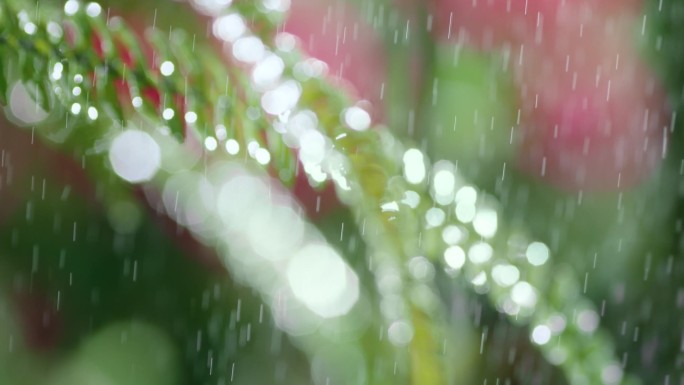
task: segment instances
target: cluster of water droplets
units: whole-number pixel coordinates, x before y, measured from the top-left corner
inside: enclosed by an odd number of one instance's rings
[[[256,172],[232,162],[216,164],[207,174],[191,170],[173,173],[166,181],[159,198],[154,198],[157,190],[149,189],[150,200],[159,199],[166,213],[178,223],[191,231],[197,239],[212,244],[220,250],[225,250],[225,262],[238,279],[246,280],[270,300],[276,319],[284,330],[296,335],[311,333],[322,319],[343,316],[351,310],[359,298],[359,279],[336,250],[330,246],[316,229],[305,221],[301,209],[287,192],[276,187],[272,181]]]
[[[11,119],[20,126],[29,126],[41,124],[50,116],[46,109],[50,110],[55,103],[54,97],[71,101],[66,107],[69,115],[76,118],[82,118],[92,122],[98,120],[100,112],[89,99],[85,90],[86,84],[85,74],[67,70],[62,62],[57,61],[49,64],[47,72],[50,81],[47,87],[45,95],[40,95],[39,85],[32,80],[27,79],[15,81],[11,86],[6,111]],[[84,4],[74,0],[68,0],[64,6],[64,11],[67,16],[72,16],[81,11],[91,18],[101,17],[102,6],[95,2]],[[33,36],[39,32],[39,25],[27,11],[21,10],[17,15],[19,27],[26,35]],[[64,28],[55,21],[48,21],[44,26],[46,37],[51,43],[57,43],[64,40]],[[69,127],[69,117],[63,130],[52,135],[51,140],[62,141],[70,131]],[[47,99],[39,103],[38,97]]]
[[[580,301],[579,289],[574,287],[575,293],[562,293],[568,298],[559,300],[561,305],[570,298],[578,302],[570,309],[554,310],[558,305],[544,302],[542,293],[548,290],[571,290],[573,279],[550,281],[551,275],[547,265],[550,258],[550,250],[545,244],[528,240],[523,234],[502,232],[499,226],[499,207],[495,198],[466,183],[453,164],[442,160],[430,166],[425,155],[419,149],[409,149],[402,155],[404,178],[408,185],[400,199],[382,202],[381,212],[400,212],[402,207],[422,213],[421,223],[425,231],[439,232],[442,252],[438,263],[449,275],[465,277],[478,293],[488,293],[499,310],[507,314],[514,320],[530,322],[530,340],[540,346],[551,362],[562,366],[571,353],[577,353],[586,348],[586,341],[578,342],[569,337],[577,333],[591,338],[598,327],[600,317],[590,304]],[[295,39],[282,32],[275,38],[277,52],[270,51],[260,38],[249,33],[244,19],[238,14],[216,12],[212,30],[217,38],[226,42],[226,47],[235,59],[251,68],[253,86],[262,93],[261,106],[264,112],[273,118],[273,126],[289,146],[300,150],[300,159],[308,176],[315,181],[323,183],[332,173],[338,187],[350,186],[345,179],[345,170],[348,166],[342,156],[336,153],[332,142],[319,131],[317,115],[309,109],[300,110],[297,105],[302,93],[301,81],[326,74],[326,65],[315,59],[306,59],[296,64],[292,78],[284,75],[285,63],[278,54],[286,54],[295,48]],[[404,273],[391,259],[373,256],[384,262],[374,268],[383,314],[389,321],[387,336],[394,345],[406,345],[412,340],[414,331],[408,315],[404,284]],[[426,308],[435,300],[427,284],[434,276],[435,266],[429,258],[419,256],[409,259],[406,267],[412,280],[411,303]],[[580,384],[592,382],[595,365],[601,366],[600,377],[604,384],[621,383],[623,375],[621,366],[612,359],[612,351],[608,351],[583,370],[573,369],[572,383]],[[350,105],[340,116],[342,123],[352,130],[366,131],[371,125],[370,115],[360,107]],[[418,208],[425,196],[425,188],[435,204],[424,210]],[[340,171],[335,179],[334,170]]]
[[[106,139],[108,159],[112,169],[119,177],[131,183],[143,183],[156,180],[163,186],[146,185],[145,190],[152,204],[159,204],[170,217],[193,233],[196,238],[225,251],[226,262],[238,278],[245,279],[271,301],[274,315],[281,328],[294,335],[311,334],[323,320],[346,315],[358,301],[360,288],[357,275],[314,227],[306,222],[301,209],[287,192],[278,190],[273,182],[255,170],[248,170],[234,163],[215,163],[206,173],[194,171],[201,155],[187,150],[168,135],[168,127],[146,131],[130,122]],[[211,27],[215,37],[225,42],[234,59],[249,67],[251,84],[261,95],[261,110],[272,118],[273,129],[281,133],[287,144],[298,149],[305,169],[314,180],[324,181],[330,176],[322,171],[324,161],[333,162],[328,155],[333,145],[317,129],[317,117],[309,110],[294,110],[302,93],[299,81],[283,76],[285,64],[279,56],[268,50],[259,37],[250,34],[242,17],[236,13],[225,13],[228,1],[198,1],[195,5],[207,12],[221,12]],[[89,120],[99,119],[98,109],[86,104],[83,73],[68,73],[64,64],[58,62],[51,65],[48,72],[56,94],[69,93],[68,113],[75,116],[85,114]],[[259,164],[268,165],[272,154],[255,140],[243,144],[230,136],[226,125],[219,124],[201,141],[206,152],[213,152],[222,147],[228,155],[237,156],[244,151]],[[18,82],[12,88],[8,107],[12,115],[25,125],[41,123],[48,115],[29,94],[26,83]],[[68,0],[63,10],[69,17],[84,10],[89,17],[99,17],[103,8],[97,3],[83,4],[75,0]],[[320,61],[308,59],[301,63],[296,73],[311,77],[324,75],[327,67]],[[343,118],[356,125],[370,126],[370,120],[361,109],[351,108]],[[294,49],[294,37],[282,33],[277,40],[279,49],[287,51]],[[165,77],[173,76],[177,68],[171,60],[159,62],[159,73]],[[264,10],[283,12],[288,2],[270,0],[263,3]],[[37,28],[24,11],[19,16],[24,31],[30,35]],[[64,37],[59,24],[49,23],[48,32],[56,38]],[[198,114],[189,109],[182,118],[191,126],[198,121]],[[176,112],[169,107],[161,111],[162,120],[171,120]],[[133,108],[143,108],[142,97],[134,96],[131,100]],[[258,120],[262,113],[251,108],[248,114]]]
[[[114,138],[109,149],[109,157],[113,170],[122,178],[133,183],[145,182],[157,177],[162,186],[152,185],[146,188],[149,202],[162,208],[169,217],[192,232],[195,238],[226,252],[219,253],[238,279],[246,280],[270,300],[276,319],[284,330],[296,335],[312,333],[323,319],[341,316],[349,312],[359,298],[359,282],[355,273],[314,227],[306,222],[301,208],[286,191],[278,189],[275,183],[259,173],[256,169],[247,169],[235,162],[217,162],[205,172],[197,171],[194,166],[199,159],[186,151],[174,139],[160,133],[149,133],[130,125]],[[184,162],[176,161],[185,154]]]
[[[349,133],[343,132],[332,139],[325,133],[329,127],[322,127],[316,112],[298,105],[304,91],[303,83],[326,75],[328,69],[326,63],[314,58],[303,58],[294,63],[291,74],[285,72],[286,62],[283,58],[293,54],[296,47],[296,37],[286,33],[278,33],[274,39],[274,50],[268,47],[257,35],[251,34],[242,16],[228,8],[221,10],[217,7],[207,6],[207,2],[198,0],[195,5],[200,9],[212,8],[212,31],[215,37],[224,42],[224,52],[249,70],[252,87],[260,93],[260,107],[271,122],[273,130],[279,133],[287,146],[297,150],[299,162],[311,182],[318,185],[332,179],[340,192],[358,193],[359,186],[352,190],[352,182],[349,178],[351,167],[347,158],[336,149],[335,141],[344,140]],[[373,268],[380,300],[380,310],[386,321],[386,327],[379,338],[386,338],[395,346],[405,346],[412,341],[414,332],[410,316],[410,305],[406,302],[405,273],[397,263],[395,255],[385,255],[389,252],[379,247],[370,251],[376,264]],[[339,124],[351,133],[367,131],[372,125],[371,115],[359,105],[348,105],[339,112]],[[286,1],[265,1],[262,5],[265,12],[286,11]],[[423,285],[411,291],[418,294],[423,293],[422,300],[414,301],[425,306],[429,303],[437,303],[436,297],[430,293],[432,301],[428,301],[425,297],[427,286]],[[380,224],[370,220],[361,225],[375,228],[367,231],[383,231]],[[414,260],[413,266],[421,261]]]
[[[146,189],[150,202],[157,202],[164,212],[191,232],[196,239],[216,249],[233,277],[255,289],[267,304],[277,327],[299,341],[301,349],[312,357],[311,373],[317,384],[324,384],[332,368],[343,366],[351,369],[340,375],[339,370],[332,370],[339,376],[348,376],[352,373],[365,378],[365,362],[357,340],[370,323],[359,277],[335,248],[330,245],[316,227],[307,222],[302,209],[289,193],[261,171],[247,167],[241,162],[224,161],[215,164],[206,172],[188,170],[171,173],[166,180],[162,190],[152,187]],[[350,353],[340,358],[338,351]],[[342,330],[346,339],[339,338]],[[325,341],[314,345],[313,340]]]
[[[599,379],[605,384],[619,384],[623,379],[623,366],[613,358],[612,345],[602,335],[596,336],[601,316],[589,301],[584,299],[572,272],[557,266],[550,267],[551,251],[544,243],[530,240],[523,232],[500,227],[498,200],[466,182],[453,163],[441,160],[431,165],[421,150],[413,148],[404,152],[403,159],[403,174],[408,187],[401,200],[383,203],[386,210],[400,211],[402,206],[412,210],[419,209],[422,193],[428,193],[434,205],[422,210],[421,226],[424,233],[435,233],[438,245],[429,249],[439,250],[432,260],[452,277],[460,276],[470,282],[476,292],[488,295],[499,311],[508,315],[516,323],[529,323],[530,341],[539,347],[551,363],[571,367],[567,372],[573,376],[570,380],[572,384],[591,384]],[[580,359],[586,352],[600,347],[601,354],[592,355],[591,362]],[[420,257],[423,263],[431,263],[425,258]],[[422,271],[435,269],[422,267]]]
[[[161,172],[168,173],[158,198],[167,214],[189,229],[199,239],[227,252],[226,262],[238,277],[249,277],[249,283],[272,301],[273,312],[281,327],[294,335],[311,333],[323,319],[343,316],[352,309],[359,299],[359,279],[343,259],[301,215],[301,211],[286,192],[278,191],[267,179],[232,163],[216,164],[207,175],[188,168],[180,171],[170,154],[162,152],[171,148],[162,132],[152,134],[130,126],[111,139],[109,158],[114,172],[133,184],[151,180]],[[622,366],[614,361],[610,345],[596,334],[601,315],[584,299],[571,274],[552,274],[549,270],[550,248],[500,225],[498,201],[465,182],[453,164],[443,161],[430,165],[422,150],[408,149],[401,158],[406,185],[400,199],[383,201],[380,210],[385,213],[400,213],[406,209],[418,214],[422,232],[438,234],[438,256],[416,256],[405,262],[411,280],[411,302],[427,309],[436,301],[428,285],[439,266],[449,275],[465,277],[478,293],[487,293],[499,310],[517,320],[530,322],[530,340],[539,346],[550,361],[559,365],[572,365],[572,384],[594,383],[596,366],[603,384],[614,384],[622,382]],[[224,45],[224,51],[250,72],[250,84],[259,94],[259,109],[246,112],[256,120],[263,113],[288,146],[297,149],[302,167],[312,181],[322,183],[331,178],[341,190],[352,190],[349,160],[335,149],[334,141],[322,133],[317,113],[298,105],[304,91],[302,82],[326,75],[327,65],[313,58],[301,59],[289,74],[284,56],[294,52],[297,40],[287,33],[278,33],[272,49],[258,36],[251,33],[243,16],[232,9],[230,0],[192,0],[192,5],[213,18],[211,31]],[[380,264],[374,267],[383,316],[388,320],[387,335],[392,344],[403,346],[412,340],[414,332],[405,298],[404,278],[407,273],[379,248],[373,251]],[[226,126],[218,124],[213,134],[203,138],[202,145],[210,153],[220,148],[233,157],[244,151],[260,165],[269,164],[272,154],[255,141],[242,144],[228,134]],[[66,74],[62,63],[54,63],[49,70],[52,81],[66,80],[66,87],[52,90],[57,94],[70,93],[74,101],[68,108],[71,115],[85,114],[91,121],[99,118],[98,110],[83,103],[82,74]],[[9,112],[25,124],[37,124],[48,116],[30,97],[25,84],[17,81],[10,94]],[[339,113],[340,123],[353,131],[366,131],[372,124],[369,113],[359,106],[349,105]],[[265,0],[258,5],[264,12],[286,12],[288,0]],[[568,362],[569,357],[581,357],[589,347],[603,346],[600,355],[591,355],[593,362]],[[35,24],[25,15],[19,17],[25,34],[35,33]],[[171,76],[176,69],[171,61],[162,61],[159,69],[162,76]],[[63,8],[68,16],[80,11],[80,2],[68,0]],[[85,9],[90,17],[98,17],[102,7],[90,2]],[[64,33],[54,22],[46,30],[57,39]],[[197,114],[189,110],[183,118],[188,125],[197,122]],[[173,118],[174,111],[166,108],[161,115],[166,120]],[[142,105],[141,98],[131,100],[135,108]]]
[[[345,167],[343,158],[335,154],[333,143],[326,135],[322,134],[319,120],[315,112],[298,106],[303,90],[302,83],[313,78],[319,78],[327,75],[327,64],[314,58],[304,58],[294,65],[291,73],[286,73],[286,63],[284,57],[293,53],[296,46],[296,37],[286,33],[278,33],[274,39],[274,48],[270,48],[260,37],[250,32],[245,19],[225,3],[226,7],[219,7],[218,2],[196,1],[195,6],[201,10],[211,9],[213,19],[211,28],[213,36],[224,43],[224,52],[250,73],[251,86],[258,93],[260,108],[271,123],[274,130],[281,134],[284,142],[291,148],[298,150],[299,158],[305,172],[314,183],[321,183],[331,178],[336,180],[343,189],[347,184],[340,169]],[[349,128],[360,131],[367,130],[371,124],[370,114],[358,106],[351,106],[342,112],[340,119]],[[281,0],[269,0],[256,5],[266,12],[285,12],[289,7],[289,1]]]

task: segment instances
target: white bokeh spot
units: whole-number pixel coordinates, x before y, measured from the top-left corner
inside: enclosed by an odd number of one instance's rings
[[[136,129],[127,129],[114,138],[110,146],[109,157],[110,162],[115,173],[123,179],[132,183],[139,183],[151,180],[159,169],[161,164],[161,152],[159,144],[146,132]]]

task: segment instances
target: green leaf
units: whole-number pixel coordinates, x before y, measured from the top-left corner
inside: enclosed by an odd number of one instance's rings
[[[125,122],[125,118],[123,108],[119,100],[118,92],[114,84],[114,81],[110,80],[105,82],[104,84],[100,84],[98,88],[100,89],[99,97],[102,102],[102,107],[105,112],[111,119],[122,124]]]
[[[36,75],[35,74],[34,85],[35,89],[33,97],[36,102],[43,110],[48,111],[50,110],[50,96],[48,91],[49,87],[47,80],[48,78],[47,63],[44,59],[35,58],[33,61],[34,63]]]
[[[0,49],[0,57],[8,59],[5,61],[0,59],[0,104],[7,105],[8,97],[8,72],[6,68],[5,68],[7,64],[11,63],[9,56],[5,49]]]

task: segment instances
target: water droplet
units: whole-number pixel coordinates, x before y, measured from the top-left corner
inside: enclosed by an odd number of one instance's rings
[[[295,48],[296,44],[296,37],[289,33],[285,32],[277,33],[275,41],[277,49],[282,52],[290,52]]]
[[[540,242],[532,242],[527,248],[526,253],[526,257],[529,263],[534,266],[540,266],[547,262],[549,255],[549,251],[548,247],[544,244]]]
[[[549,360],[552,364],[559,365],[563,364],[566,360],[568,355],[567,351],[562,347],[558,346],[556,346],[549,351],[547,356]]]
[[[397,270],[394,266],[385,265],[381,265],[377,268],[376,277],[376,284],[380,293],[385,296],[400,292],[403,286],[401,274]]]
[[[487,208],[482,209],[478,210],[473,219],[473,227],[478,234],[485,238],[489,238],[493,237],[496,233],[498,226],[498,218],[496,210],[491,209]]]
[[[386,202],[388,203],[381,204],[381,211],[384,212],[398,212],[399,210],[399,205],[394,201],[390,202]]]
[[[91,2],[86,7],[86,14],[91,17],[96,17],[100,15],[102,10],[102,8],[99,3]]]
[[[353,106],[346,109],[343,113],[343,119],[347,126],[352,129],[356,131],[364,131],[369,129],[371,125],[371,118],[368,112],[361,108],[356,106]]]
[[[445,243],[449,245],[454,245],[459,243],[465,239],[466,233],[462,229],[457,226],[453,225],[449,225],[443,229],[442,234],[442,238]]]
[[[166,120],[170,120],[174,117],[175,113],[173,109],[169,108],[165,108],[162,113],[162,117]]]
[[[263,94],[261,100],[261,104],[264,111],[271,115],[280,115],[292,109],[297,103],[301,94],[301,89],[298,83],[292,80],[288,80],[274,89]]]
[[[535,289],[528,283],[524,281],[520,281],[512,287],[511,294],[511,299],[518,305],[526,307],[531,308],[535,306],[537,301],[537,294]]]
[[[173,63],[169,61],[165,61],[161,63],[160,68],[160,73],[164,76],[169,76],[173,74],[175,69],[175,67]]]
[[[58,24],[52,21],[47,23],[46,30],[51,37],[55,39],[59,39],[63,37],[63,32],[62,27]]]
[[[545,325],[538,325],[532,330],[531,338],[533,342],[539,345],[544,345],[550,341],[551,337],[551,330]]]
[[[424,257],[422,256],[412,257],[408,264],[408,268],[409,272],[413,278],[419,281],[428,281],[433,279],[435,273],[434,266]]]
[[[226,141],[225,146],[227,153],[231,155],[235,155],[239,153],[240,147],[239,143],[235,140],[234,139],[230,139]]]
[[[442,209],[438,208],[429,208],[425,215],[425,220],[428,226],[426,227],[431,228],[441,226],[444,222],[446,218],[446,214]]]
[[[466,203],[474,205],[476,203],[478,194],[476,189],[471,186],[465,186],[460,188],[456,194],[455,199],[456,203]]]
[[[194,111],[189,111],[185,113],[185,121],[189,124],[193,124],[197,122],[198,116]]]
[[[582,311],[577,315],[577,319],[576,323],[580,330],[586,333],[591,333],[595,331],[598,327],[599,323],[599,318],[598,314],[594,311],[590,309],[587,309]]]
[[[463,223],[470,223],[474,218],[476,214],[476,208],[475,204],[468,201],[462,201],[457,204],[455,210],[456,218]]]
[[[267,54],[265,58],[257,63],[252,72],[252,81],[254,82],[255,86],[262,89],[271,86],[279,80],[284,70],[285,66],[283,60],[278,56],[274,54]]]
[[[520,276],[520,272],[518,268],[512,265],[506,264],[500,264],[493,267],[491,275],[494,281],[499,285],[503,287],[508,287],[514,284],[519,280]]]
[[[476,286],[482,287],[483,286],[487,283],[487,276],[485,272],[481,270],[471,281],[471,283]]]
[[[416,184],[420,184],[425,179],[426,175],[425,160],[423,154],[420,150],[416,149],[410,149],[405,152],[403,157],[404,173],[405,178],[409,183]]]
[[[461,269],[465,263],[466,257],[465,253],[461,247],[457,246],[451,246],[446,249],[444,253],[444,258],[447,265],[449,267],[456,270]]]
[[[248,143],[247,144],[247,152],[250,156],[254,158],[255,157],[255,153],[258,148],[260,148],[260,146],[258,142],[254,140],[253,140]]]
[[[345,263],[339,254],[327,245],[319,244],[311,244],[304,247],[292,257],[287,266],[286,272],[289,284],[294,295],[312,311],[318,315],[327,318],[340,316],[349,312],[358,299],[359,292],[358,279],[355,274]]]
[[[610,364],[603,369],[601,373],[601,377],[605,385],[610,385],[619,384],[622,379],[624,374],[621,365],[615,362]]]
[[[81,112],[82,106],[81,108],[81,104],[77,103],[73,103],[70,108],[71,113],[75,115],[77,115]]]
[[[95,107],[91,106],[90,106],[87,111],[88,116],[91,120],[95,120],[97,119],[99,115],[98,111]]]
[[[468,257],[470,261],[476,264],[484,263],[488,261],[492,258],[493,254],[493,249],[488,243],[482,242],[478,242],[471,246],[468,252]]]
[[[227,128],[222,124],[218,124],[215,128],[215,132],[216,138],[220,141],[224,141],[227,137]]]
[[[417,208],[420,202],[420,196],[417,192],[410,190],[408,190],[404,192],[404,196],[401,202],[414,209]]]
[[[566,326],[566,322],[564,317],[563,316],[559,314],[555,314],[550,317],[547,323],[549,326],[552,332],[556,334],[560,333],[564,330]]]
[[[64,7],[64,11],[67,15],[71,16],[75,15],[78,11],[80,7],[80,5],[78,1],[74,0],[69,0],[65,3]]]
[[[326,139],[319,131],[313,130],[306,130],[299,138],[299,145],[300,149],[299,156],[302,163],[307,164],[320,164],[325,158],[329,145]]]
[[[34,35],[37,30],[37,26],[34,23],[30,22],[28,22],[24,24],[23,28],[24,32],[30,35]]]
[[[263,5],[266,10],[276,12],[285,12],[289,10],[291,3],[290,5],[290,0],[263,0]]]
[[[213,137],[210,136],[210,137],[205,138],[204,143],[204,147],[209,151],[215,151],[218,146],[218,144],[217,140]]]
[[[192,0],[193,5],[201,12],[207,15],[214,16],[218,15],[228,7],[232,2],[232,0]]]
[[[436,171],[433,175],[432,182],[435,200],[437,200],[439,204],[445,205],[450,204],[454,197],[456,182],[455,176],[451,170],[451,166],[449,163],[448,168],[443,168]],[[434,168],[437,169],[438,165],[436,164]]]
[[[320,60],[313,58],[309,58],[305,60],[296,64],[293,70],[293,72],[296,78],[302,81],[305,81],[311,78],[316,78],[324,76],[328,71],[328,67],[326,63]]]
[[[266,51],[262,41],[257,36],[249,36],[240,38],[234,43],[232,51],[235,58],[246,63],[255,63],[262,59]]]
[[[271,159],[271,155],[267,149],[263,148],[258,148],[255,152],[254,157],[258,163],[262,165],[267,165],[270,161]]]
[[[239,14],[227,14],[219,17],[215,19],[212,25],[212,31],[215,37],[227,42],[233,42],[245,33],[246,27],[244,20]]]
[[[380,309],[383,316],[389,319],[397,319],[404,316],[406,313],[406,307],[402,297],[399,295],[394,294],[390,294],[382,297],[380,305]]]
[[[138,183],[147,181],[153,178],[161,164],[161,151],[157,142],[146,132],[136,129],[127,129],[115,137],[111,144],[109,152],[109,159],[115,173],[125,180],[132,183]]]
[[[397,346],[402,346],[406,345],[412,341],[413,337],[414,331],[412,326],[407,321],[399,320],[394,322],[389,326],[388,331],[388,337],[391,343]]]
[[[53,69],[51,75],[52,79],[57,80],[61,79],[64,67],[63,68],[63,64],[58,62],[53,67]]]
[[[258,209],[254,211],[254,214],[245,219],[246,223],[246,231],[253,248],[258,255],[270,261],[280,261],[285,260],[301,249],[304,240],[305,228],[305,223],[290,206],[279,205],[269,209]],[[269,242],[263,242],[263,239],[269,239]]]

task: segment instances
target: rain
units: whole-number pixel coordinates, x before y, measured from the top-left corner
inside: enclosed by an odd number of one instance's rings
[[[0,379],[0,385],[226,385],[230,384],[393,385],[545,385],[683,385],[684,254],[684,148],[677,117],[684,93],[684,3],[678,0],[303,0],[50,1],[0,0]]]

